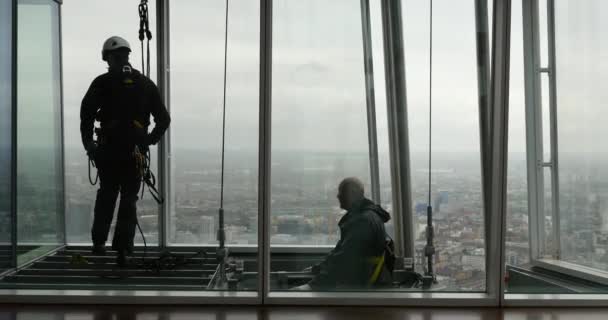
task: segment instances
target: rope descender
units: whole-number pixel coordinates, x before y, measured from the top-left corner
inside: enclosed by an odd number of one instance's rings
[[[152,38],[152,34],[149,28],[148,7],[147,0],[142,0],[138,7],[140,21],[139,34],[139,38],[141,45],[142,68],[142,72],[149,78],[150,74],[150,42]],[[147,39],[147,55],[146,59],[144,59],[144,39]],[[147,61],[144,67],[144,60]]]

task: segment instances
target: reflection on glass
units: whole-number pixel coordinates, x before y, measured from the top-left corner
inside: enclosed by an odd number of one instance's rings
[[[0,222],[0,272],[9,267],[11,263],[12,255],[12,245],[11,241],[12,237],[11,198],[11,160],[12,126],[11,122],[12,116],[12,52],[12,7],[11,2],[7,1],[0,2],[0,182]]]
[[[107,70],[107,63],[101,59],[101,50],[103,42],[110,36],[117,35],[126,39],[131,46],[130,62],[135,69],[141,70],[141,53],[137,30],[137,13],[136,8],[138,3],[128,4],[129,10],[115,10],[125,5],[123,0],[107,0],[102,2],[93,0],[65,1],[62,6],[62,31],[63,59],[65,148],[66,222],[67,242],[72,245],[91,245],[91,228],[93,220],[93,210],[98,186],[91,186],[88,177],[88,160],[81,141],[79,129],[80,121],[79,113],[82,99],[93,79]],[[158,205],[146,190],[142,199],[138,201],[138,219],[148,245],[155,245],[159,244],[158,233]],[[154,12],[156,1],[149,1],[150,27],[154,37],[150,43],[151,59],[150,78],[156,83],[156,41]],[[151,146],[151,170],[157,174],[157,146]],[[135,237],[135,245],[143,245],[143,240],[138,230]],[[115,219],[108,238],[112,240]],[[112,16],[112,24],[106,23],[108,16]],[[93,168],[91,174],[94,180],[96,172]],[[95,15],[85,14],[89,12],[96,12]],[[81,28],[87,24],[86,32]]]
[[[17,152],[18,164],[17,178],[18,242],[20,251],[19,262],[22,263],[34,258],[63,243],[62,209],[63,193],[63,174],[61,162],[61,142],[59,44],[58,3],[45,1],[18,1],[18,119],[17,124],[18,148]]]
[[[217,244],[218,214],[220,206],[221,177],[223,85],[226,1],[181,1],[171,5],[171,109],[172,113],[171,144],[172,161],[171,176],[171,209],[168,229],[170,243],[177,245],[202,245]],[[229,1],[225,131],[224,201],[226,243],[230,245],[247,246],[257,246],[258,206],[258,179],[259,39],[259,2],[245,0]]]
[[[482,199],[480,138],[476,50],[475,7],[473,1],[444,1],[433,1],[432,122],[432,167],[431,204],[433,208],[435,233],[435,270],[438,280],[435,290],[463,291],[484,291],[486,278],[483,204]],[[426,241],[425,228],[427,221],[426,208],[428,204],[429,102],[429,1],[407,0],[403,2],[404,39],[411,162],[412,200],[415,220],[414,224],[417,264],[421,267],[426,263],[423,254]]]

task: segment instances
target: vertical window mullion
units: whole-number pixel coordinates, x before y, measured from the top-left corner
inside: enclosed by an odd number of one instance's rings
[[[170,214],[173,203],[171,195],[170,183],[171,179],[171,158],[170,154],[171,146],[171,125],[163,136],[159,144],[158,149],[157,159],[159,175],[159,191],[165,201],[159,205],[158,226],[158,241],[159,247],[164,248],[169,244],[168,227]],[[158,0],[156,5],[157,31],[157,73],[158,85],[163,102],[169,112],[171,112],[169,64],[169,30],[170,26],[169,21],[169,3],[165,0]]]
[[[370,9],[369,0],[361,0],[361,14],[364,63],[367,115],[368,137],[369,150],[371,191],[372,199],[375,203],[381,204],[380,190],[379,165],[378,149],[375,104],[374,72],[373,67],[372,41],[371,34]]]
[[[555,31],[555,19],[554,0],[547,0],[548,45],[549,93],[550,126],[551,162],[552,179],[551,183],[552,197],[552,219],[554,246],[553,258],[560,259],[561,255],[560,217],[559,202],[559,179],[557,121],[556,81]]]
[[[522,0],[524,44],[524,63],[526,122],[526,145],[528,180],[528,206],[531,255],[531,262],[537,259],[545,252],[544,231],[544,192],[543,165],[542,124],[540,86],[540,75],[539,71],[540,56],[538,18],[538,0]]]

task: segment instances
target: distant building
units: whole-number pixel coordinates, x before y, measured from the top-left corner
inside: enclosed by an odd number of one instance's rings
[[[216,239],[216,233],[215,218],[211,216],[201,216],[200,219],[200,241],[203,243],[207,243],[214,242]]]

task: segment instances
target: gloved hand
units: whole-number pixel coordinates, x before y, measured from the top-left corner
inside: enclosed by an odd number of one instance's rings
[[[302,271],[310,273],[314,275],[318,275],[320,272],[320,268],[321,268],[319,264],[315,265],[313,265],[306,268]]]
[[[153,138],[150,134],[146,134],[143,138],[143,142],[144,146],[148,147],[149,146],[155,144],[155,142]]]
[[[96,142],[95,141],[91,141],[87,144],[86,149],[87,155],[91,160],[95,161],[97,156],[97,151],[98,147]]]

